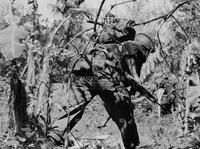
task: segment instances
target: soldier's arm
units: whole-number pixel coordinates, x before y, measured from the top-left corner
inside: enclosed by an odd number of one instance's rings
[[[141,81],[136,71],[136,67],[135,60],[132,58],[127,58],[129,57],[125,58],[126,63],[127,63],[131,74],[134,79],[139,83],[141,83]]]
[[[135,80],[132,76],[125,72],[125,74],[126,78],[132,82],[132,86],[130,86],[134,88],[134,90],[138,91],[141,95],[146,97],[148,99],[154,103],[158,103],[156,101],[158,100],[147,90]]]

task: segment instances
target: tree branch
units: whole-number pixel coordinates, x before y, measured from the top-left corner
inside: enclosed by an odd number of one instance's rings
[[[60,28],[65,22],[69,20],[71,16],[69,16],[63,20],[55,30],[52,37],[50,41],[50,45],[51,45],[53,41],[56,34]]]
[[[167,17],[163,19],[166,21],[167,21],[167,19],[171,17],[177,9],[184,5],[185,4],[190,2],[191,1],[193,0],[186,0],[186,1],[179,4],[171,11],[165,16]]]
[[[145,25],[152,22],[156,21],[160,19],[162,19],[166,17],[166,15],[161,15],[163,16],[160,16],[156,18],[140,23],[137,23],[131,26],[134,26],[132,27],[136,26]]]
[[[111,28],[117,31],[122,33],[123,31],[119,29],[118,29],[114,26],[111,27]],[[103,28],[104,24],[103,23],[97,22],[96,23],[96,24],[102,26]],[[94,24],[95,22],[91,20],[89,20],[86,22]]]
[[[173,15],[176,10],[185,4],[190,2],[190,0],[186,0],[188,1],[185,1],[179,4],[172,10],[166,14],[158,17],[145,22],[135,24],[134,23],[133,28],[134,26],[145,25],[152,22],[156,21],[160,19],[164,19],[165,22]]]
[[[59,57],[66,47],[74,40],[79,36],[86,32],[87,32],[93,29],[93,27],[82,31],[77,34],[65,45],[64,46],[62,50],[61,50],[57,56],[58,57]]]
[[[162,19],[164,19],[164,21],[166,21],[173,15],[176,10],[185,4],[190,2],[190,0],[186,0],[188,1],[185,1],[179,4],[172,10],[166,14],[150,20],[143,22],[134,24],[133,26],[132,24],[132,27],[136,26],[145,25],[152,22]],[[113,7],[118,6],[116,5],[127,3],[132,1],[127,1],[125,2],[119,3],[112,6],[111,5],[111,9],[113,9]],[[104,24],[105,23],[97,22],[96,21],[96,25],[98,25],[103,26]],[[95,23],[95,21],[89,20],[86,22],[91,23]],[[110,9],[109,13],[111,11]],[[116,30],[118,31],[117,28]]]
[[[185,34],[189,40],[190,40],[189,36],[180,23],[174,16],[173,14],[172,17],[180,27]]]
[[[104,3],[105,1],[106,0],[102,0],[101,4],[96,17],[94,24],[94,32],[96,32],[96,27],[97,23],[96,25],[97,22],[101,11]]]
[[[112,5],[111,6],[111,7],[109,11],[105,16],[106,18],[109,13],[110,15],[110,13],[114,7],[124,4],[132,2],[135,2],[137,0],[129,0],[127,1],[122,2]]]

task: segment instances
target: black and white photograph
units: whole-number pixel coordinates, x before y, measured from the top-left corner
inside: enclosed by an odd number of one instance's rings
[[[0,0],[0,149],[200,149],[200,0],[195,0]]]

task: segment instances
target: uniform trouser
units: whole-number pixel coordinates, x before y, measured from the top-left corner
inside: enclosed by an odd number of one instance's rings
[[[109,115],[116,124],[120,130],[123,142],[126,149],[135,149],[135,147],[139,145],[139,138],[136,124],[135,123],[134,117],[133,108],[127,101],[129,97],[125,96],[122,96],[119,92],[103,89],[97,85],[98,84],[92,85],[89,81],[83,82],[82,81],[78,83],[74,83],[72,86],[72,90],[74,95],[74,98],[78,98],[80,102],[81,101],[86,101],[92,99],[94,96],[99,95],[103,101],[106,109]]]

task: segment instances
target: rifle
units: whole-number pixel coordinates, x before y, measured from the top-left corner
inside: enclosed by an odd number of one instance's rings
[[[125,72],[125,77],[126,75],[127,79],[131,80],[133,84],[131,85],[135,87],[133,88],[136,89],[140,94],[144,96],[150,101],[153,103],[157,104],[158,105],[165,110],[167,109],[164,107],[156,101],[157,99],[146,89],[135,80],[132,76]],[[111,117],[108,117],[107,119],[102,126],[98,126],[99,129],[106,127],[107,122],[109,121]]]
[[[128,80],[131,80],[132,84],[133,87],[134,85],[134,90],[135,88],[137,92],[138,91],[141,95],[146,97],[147,99],[153,103],[157,104],[158,105],[165,110],[166,110],[162,105],[158,103],[156,98],[147,90],[141,85],[137,82],[139,81],[137,81],[130,75],[126,72],[125,71],[125,75]]]

